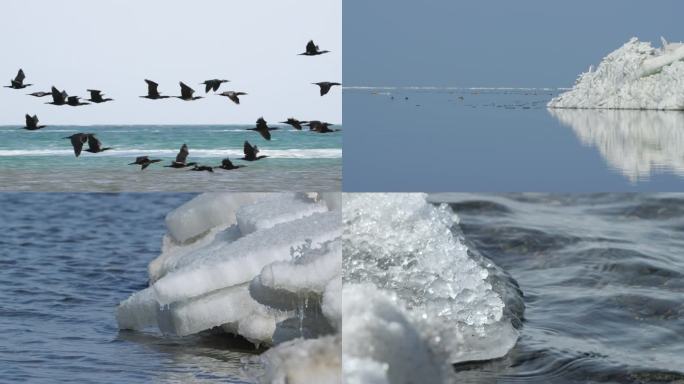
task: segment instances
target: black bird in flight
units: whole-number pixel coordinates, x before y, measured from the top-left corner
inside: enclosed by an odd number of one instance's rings
[[[70,139],[76,157],[80,156],[83,146],[88,140],[88,137],[92,134],[86,133],[77,133],[68,137],[64,137],[64,139]]]
[[[37,116],[38,115],[29,116],[31,115],[27,114],[25,116],[26,121],[26,125],[23,129],[30,130],[37,130],[46,127],[45,125],[38,125],[39,120]]]
[[[226,170],[232,170],[244,167],[245,166],[239,165],[237,166],[233,164],[229,158],[222,159],[221,166],[217,167],[218,168]]]
[[[87,138],[88,143],[88,147],[85,151],[92,153],[99,153],[108,150],[113,149],[110,147],[102,147],[101,142],[96,138],[94,134],[89,134]]]
[[[227,97],[231,100],[236,104],[240,104],[239,96],[246,95],[248,94],[243,92],[228,91],[227,92],[223,92],[218,96],[223,96]]]
[[[206,85],[205,86],[205,93],[207,93],[211,90],[215,91],[214,92],[218,91],[218,90],[222,83],[230,82],[228,81],[230,80],[220,79],[210,79],[212,80],[207,80],[200,84]]]
[[[335,82],[319,82],[315,83],[311,83],[317,85],[320,87],[320,95],[323,96],[327,94],[330,90],[332,86],[339,86],[342,84]]]
[[[151,164],[162,161],[163,160],[157,159],[152,159],[152,160],[147,156],[140,156],[135,158],[137,159],[133,162],[128,164],[129,165],[141,165],[141,171],[145,169]]]
[[[167,165],[164,167],[181,168],[195,165],[197,164],[193,162],[191,163],[186,163],[186,159],[189,154],[188,148],[186,144],[183,144],[181,147],[179,152],[176,157],[175,161],[172,162],[171,165]]]
[[[319,133],[328,133],[340,131],[336,129],[334,130],[328,128],[334,124],[332,124],[315,120],[311,121],[307,124],[305,125],[309,126],[310,130]]]
[[[40,92],[35,92],[28,94],[28,95],[36,97],[42,97],[46,96],[51,95],[51,92],[46,92],[38,91]]]
[[[212,167],[211,166],[195,165],[193,166],[195,167],[190,170],[193,171],[203,171],[214,172]]]
[[[306,47],[306,51],[298,55],[302,55],[309,56],[314,56],[324,54],[330,52],[326,50],[321,51],[317,45],[312,41],[314,40],[310,40],[307,44]]]
[[[277,128],[272,128],[268,127],[267,122],[262,118],[264,117],[260,117],[257,121],[256,123],[256,127],[254,128],[249,128],[246,130],[252,130],[257,132],[260,133],[263,138],[269,141],[270,141],[271,137],[270,131],[279,129]]]
[[[76,96],[70,96],[68,97],[67,98],[67,104],[70,106],[79,106],[88,105],[91,103],[82,102],[80,101],[80,97]]]
[[[244,157],[240,159],[248,161],[254,161],[269,157],[264,155],[260,156],[256,156],[259,152],[257,145],[253,146],[247,141],[245,141],[243,149],[244,153]]]
[[[283,124],[287,124],[290,125],[294,128],[298,130],[302,130],[302,124],[304,124],[308,122],[306,121],[300,121],[294,118],[288,118],[287,121],[281,122],[279,123]]]
[[[25,75],[22,69],[19,69],[19,70],[16,76],[12,81],[11,79],[11,85],[9,86],[3,86],[7,88],[20,89],[25,88],[32,85],[33,84],[24,84],[23,82],[25,78]]]
[[[196,96],[192,97],[195,91],[191,88],[182,82],[179,82],[181,89],[181,96],[174,96],[177,98],[187,101],[191,101],[199,99],[203,98],[200,96]]]
[[[64,90],[60,92],[56,87],[52,86],[51,90],[51,94],[53,101],[46,104],[50,104],[57,105],[59,106],[68,104],[67,103],[67,99],[68,95]]]
[[[147,82],[148,88],[148,94],[144,96],[139,96],[142,98],[146,98],[154,100],[159,99],[163,99],[171,97],[169,96],[162,96],[158,91],[158,85],[156,82],[146,79],[145,80],[146,84]]]
[[[89,89],[87,90],[91,95],[90,99],[86,99],[94,103],[103,103],[109,101],[113,101],[113,99],[109,98],[103,98],[102,92],[99,90]]]

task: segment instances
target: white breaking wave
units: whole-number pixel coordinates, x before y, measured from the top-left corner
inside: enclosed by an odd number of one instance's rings
[[[572,89],[551,100],[547,106],[551,108],[616,109],[684,110],[684,47],[683,43],[669,43],[663,39],[663,48],[653,48],[649,42],[641,42],[634,37],[630,41],[604,58],[597,68],[590,67],[588,71],[580,75]]]
[[[271,158],[294,159],[300,159],[325,158],[330,159],[342,157],[342,149],[337,149],[333,148],[327,149],[261,149],[260,155],[266,155]],[[80,155],[83,157],[91,156],[104,157],[132,157],[145,155],[152,156],[175,157],[178,152],[178,148],[172,149],[148,149],[128,148],[126,149],[114,149],[96,154],[91,154],[85,151]],[[72,149],[14,149],[10,150],[0,150],[0,157],[35,156],[68,156],[73,157],[74,153]],[[233,157],[238,158],[244,156],[243,149],[192,149],[189,158],[228,157]]]

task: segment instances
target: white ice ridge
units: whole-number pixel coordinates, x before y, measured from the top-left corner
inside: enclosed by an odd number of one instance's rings
[[[416,382],[437,382],[448,375],[441,368],[453,363],[474,360],[484,360],[504,356],[517,341],[518,333],[506,311],[502,295],[492,285],[498,277],[490,274],[492,263],[470,257],[467,248],[451,231],[458,219],[446,204],[438,207],[427,203],[423,194],[344,194],[343,199],[343,278],[344,282],[343,319],[343,356],[345,375],[349,372],[351,377],[385,377],[389,383]],[[413,375],[432,378],[436,380],[401,380]],[[369,371],[384,366],[382,375]]]
[[[340,194],[207,194],[199,196],[170,213],[166,219],[169,232],[164,241],[162,254],[149,265],[150,286],[121,302],[116,311],[119,329],[143,330],[154,326],[164,334],[183,336],[217,328],[242,336],[256,345],[274,346],[264,357],[264,363],[270,364],[268,372],[291,383],[302,382],[307,377],[315,377],[318,382],[338,382],[341,362],[339,332],[341,321],[341,227]],[[297,367],[306,367],[313,372],[299,372]]]
[[[684,114],[678,111],[595,110],[580,110],[554,109],[549,112],[563,124],[569,126],[575,133],[584,145],[596,147],[610,166],[619,171],[633,182],[647,178],[655,171],[668,171],[684,177],[684,128]]]
[[[597,68],[590,67],[589,71],[580,75],[572,89],[551,100],[547,106],[551,108],[620,109],[684,110],[684,43],[669,43],[662,38],[662,48],[653,48],[649,42],[641,42],[636,38],[632,38],[629,42],[604,58]]]

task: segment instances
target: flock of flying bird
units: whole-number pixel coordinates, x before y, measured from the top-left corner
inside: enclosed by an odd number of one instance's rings
[[[79,96],[69,96],[65,90],[59,91],[54,85],[49,92],[32,92],[29,96],[40,97],[51,96],[53,100],[49,104],[60,106],[81,106],[93,103],[97,104],[112,101],[112,98],[105,98],[101,90],[89,89],[90,97],[85,103]],[[113,148],[109,147],[103,147],[101,142],[91,133],[77,133],[64,138],[70,140],[76,158],[84,151],[92,153],[99,153]],[[206,166],[193,162],[186,162],[189,153],[187,144],[183,144],[174,162],[164,167],[183,168],[192,166],[191,170],[213,172],[214,168],[230,170],[245,167],[240,165],[234,165],[229,158],[223,159],[221,165],[217,167]],[[181,96],[168,96],[160,94],[157,83],[151,80],[145,79],[147,86],[147,95],[139,97],[153,100],[164,99],[172,97],[187,101],[199,100],[203,96],[194,96],[194,90],[180,81]],[[289,125],[298,130],[302,130],[304,126],[308,126],[310,131],[318,133],[327,133],[340,131],[336,129],[330,129],[331,124],[317,120],[303,121],[293,118],[279,123]],[[261,116],[256,122],[256,127],[246,129],[257,132],[267,141],[271,140],[271,131],[277,130],[277,127],[269,127],[265,119]],[[254,161],[269,157],[264,155],[258,156],[259,148],[245,140],[243,148],[244,156],[241,160]],[[9,86],[4,88],[21,89],[34,85],[24,83],[26,76],[21,68]],[[32,131],[44,128],[47,125],[39,125],[38,115],[25,114],[26,124],[24,129]],[[217,92],[223,83],[230,82],[224,79],[210,79],[200,84],[205,85],[205,94],[210,91]],[[315,56],[330,52],[321,49],[311,40],[307,43],[305,52],[298,55]],[[147,156],[139,156],[130,165],[140,165],[142,171],[150,165],[163,160],[157,159],[151,159]],[[216,95],[226,97],[236,104],[240,104],[240,97],[248,94],[240,91],[226,91]],[[341,86],[340,82],[323,82],[311,83],[320,86],[320,96],[326,95],[333,86]],[[88,148],[82,149],[86,143]]]

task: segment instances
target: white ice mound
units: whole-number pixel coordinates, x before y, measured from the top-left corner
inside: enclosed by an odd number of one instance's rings
[[[405,370],[414,364],[430,366],[435,358],[443,365],[472,360],[484,360],[504,356],[517,341],[518,332],[506,310],[504,297],[512,294],[499,289],[506,286],[491,272],[495,267],[485,260],[471,257],[466,246],[450,231],[457,218],[447,205],[436,207],[426,202],[426,196],[421,194],[345,194],[343,208],[344,233],[343,238],[343,277],[345,284],[370,284],[378,289],[380,293],[361,287],[351,291],[344,290],[343,313],[343,339],[344,359],[350,358],[361,366],[385,365],[390,382],[403,382],[392,379],[406,375]],[[384,349],[381,344],[397,344],[411,343],[412,356],[401,356],[401,352]],[[353,303],[364,298],[376,304]],[[370,339],[380,329],[388,330]],[[381,298],[382,294],[392,299]]]
[[[340,335],[335,336],[329,336],[311,340],[304,340],[298,339],[281,344],[267,351],[260,357],[265,367],[265,373],[259,378],[261,382],[272,384],[338,384],[342,382]]]
[[[610,166],[619,171],[633,182],[648,178],[652,173],[665,171],[684,176],[684,114],[678,111],[595,110],[580,110],[554,109],[549,112],[563,124],[569,126],[585,146],[595,146]]]
[[[591,67],[588,72],[580,75],[572,89],[551,100],[547,106],[551,108],[616,109],[684,110],[684,58],[684,45],[680,43],[669,43],[663,40],[663,48],[653,48],[649,42],[641,42],[636,38],[632,38],[629,42],[603,59],[595,71]]]
[[[216,328],[242,336],[257,345],[275,345],[303,337],[330,340],[326,335],[335,334],[340,322],[341,287],[339,283],[341,272],[341,211],[329,209],[322,196],[310,197],[304,194],[233,194],[203,194],[175,210],[166,219],[169,233],[164,240],[163,253],[149,265],[151,285],[120,303],[116,313],[119,329],[143,330],[154,326],[165,334],[184,336]],[[283,348],[283,353],[296,350],[296,342],[291,342],[292,349]],[[254,287],[258,287],[258,297],[252,294]]]

